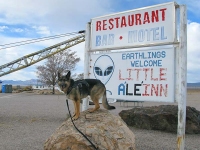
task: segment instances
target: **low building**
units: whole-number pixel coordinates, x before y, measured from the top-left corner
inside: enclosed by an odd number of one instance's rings
[[[0,81],[0,93],[2,90],[2,81]]]
[[[52,86],[44,85],[32,85],[32,89],[35,90],[39,90],[50,89],[54,88]]]

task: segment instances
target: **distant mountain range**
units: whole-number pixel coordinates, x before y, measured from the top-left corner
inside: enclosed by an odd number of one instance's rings
[[[11,80],[2,80],[2,85],[6,84],[17,85],[25,86],[32,85],[41,85],[40,81],[39,83],[37,79],[32,79],[30,80],[23,81],[19,80],[15,81]],[[187,85],[189,88],[192,87],[196,87],[200,88],[200,82],[198,83],[187,83]]]
[[[200,83],[187,83],[187,87],[196,87],[200,88]]]
[[[19,80],[15,81],[11,80],[2,80],[2,85],[8,84],[15,85],[27,86],[41,84],[40,81],[39,83],[37,79],[32,79],[30,80],[23,81]]]

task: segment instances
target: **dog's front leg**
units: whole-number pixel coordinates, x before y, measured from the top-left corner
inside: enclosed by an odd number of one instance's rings
[[[79,118],[80,114],[80,100],[78,100],[74,102],[75,104],[75,117],[74,115],[72,119],[75,120]]]
[[[74,107],[74,112],[72,117],[74,117],[75,116],[77,111],[76,103],[77,102],[73,101]]]

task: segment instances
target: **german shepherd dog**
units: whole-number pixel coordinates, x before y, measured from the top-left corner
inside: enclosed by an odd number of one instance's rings
[[[58,73],[58,84],[61,90],[67,95],[67,99],[73,100],[75,112],[73,116],[73,120],[75,120],[79,118],[80,112],[80,106],[81,100],[89,95],[95,106],[94,108],[90,109],[89,108],[89,112],[93,112],[99,109],[100,108],[99,101],[100,98],[103,97],[102,100],[103,107],[109,110],[114,109],[116,108],[114,106],[110,106],[108,103],[106,95],[106,88],[104,84],[99,80],[95,79],[87,79],[74,81],[74,80],[70,78],[71,74],[70,70],[67,74],[68,75],[61,76],[59,72]]]

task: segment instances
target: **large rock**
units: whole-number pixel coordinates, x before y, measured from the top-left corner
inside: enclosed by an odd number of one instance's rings
[[[106,110],[100,109],[99,110],[92,113],[86,112],[88,111],[81,112],[80,118],[74,122],[78,129],[82,132],[94,143],[97,148],[98,146],[98,150],[135,150],[135,137],[133,133],[127,126],[119,116],[117,116],[113,115]],[[70,118],[60,126],[55,132],[52,136],[47,139],[44,145],[44,149],[47,150],[93,150],[93,148],[89,142],[75,129],[70,119]]]
[[[139,108],[135,108],[128,110],[124,110],[119,113],[119,114],[124,121],[130,126],[134,126],[140,128],[152,130],[159,130],[168,132],[172,132],[176,133],[177,132],[178,114],[178,107],[173,105],[161,105],[159,106],[145,107]],[[192,107],[187,106],[186,111],[186,133],[189,133],[194,134],[192,133],[199,134],[200,132],[200,111],[199,111]]]

